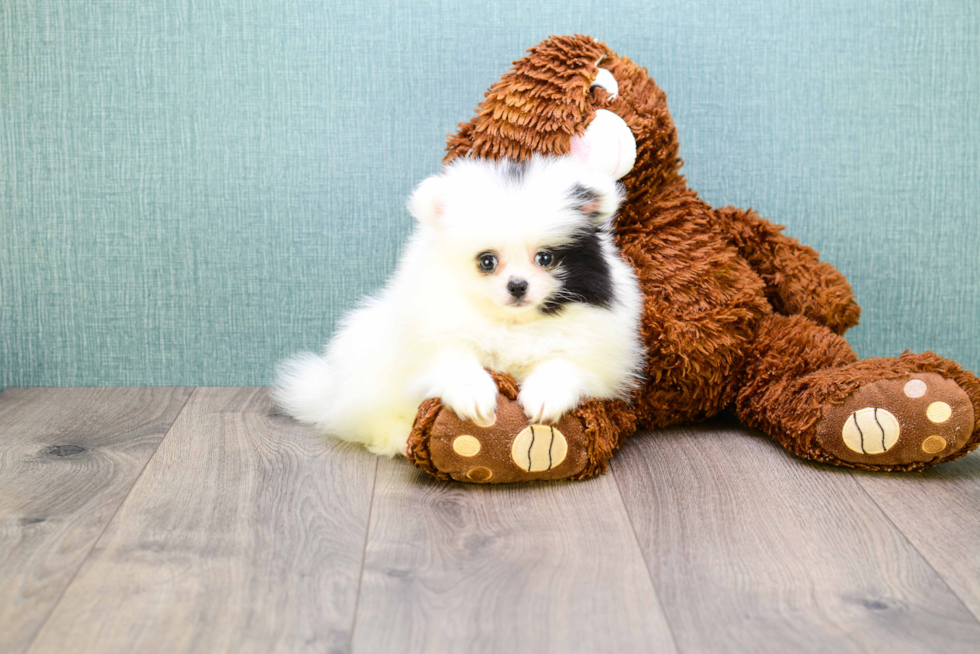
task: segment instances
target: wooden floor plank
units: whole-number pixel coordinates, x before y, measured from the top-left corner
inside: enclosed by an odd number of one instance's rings
[[[330,442],[284,417],[273,415],[265,389],[198,389],[31,647],[30,652],[150,652],[343,652],[349,644],[377,461],[364,451]]]
[[[858,482],[974,614],[980,619],[980,454],[973,453],[958,461],[946,464],[918,473],[887,475],[864,473],[856,475]]]
[[[818,651],[851,652],[977,652],[980,624],[847,472],[810,464],[789,456],[764,437],[732,424],[713,423],[635,436],[612,463],[630,515],[680,652],[775,652]]]
[[[397,652],[536,652],[672,652],[673,642],[611,475],[583,482],[484,487],[435,481],[400,460],[383,460],[379,470],[354,637],[354,654]]]
[[[13,388],[0,393],[0,611],[0,653],[19,654],[28,646],[146,465],[189,396],[190,388]]]

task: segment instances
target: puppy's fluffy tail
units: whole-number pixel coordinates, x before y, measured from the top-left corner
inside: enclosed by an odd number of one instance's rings
[[[302,422],[311,423],[326,428],[333,422],[334,376],[326,359],[312,353],[305,353],[281,362],[276,369],[276,382],[270,393],[274,401],[284,412]]]

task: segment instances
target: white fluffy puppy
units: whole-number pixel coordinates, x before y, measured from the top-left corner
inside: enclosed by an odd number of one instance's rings
[[[287,413],[341,439],[362,443],[376,454],[403,453],[420,402],[435,396],[462,418],[486,427],[494,422],[498,391],[486,368],[509,373],[521,384],[519,402],[532,423],[552,423],[586,397],[605,398],[624,397],[635,381],[643,361],[638,324],[643,301],[631,268],[620,257],[609,233],[609,223],[623,197],[613,178],[596,173],[571,158],[536,158],[523,163],[459,158],[415,188],[408,207],[418,224],[387,287],[346,316],[323,356],[308,354],[281,363],[273,396]]]

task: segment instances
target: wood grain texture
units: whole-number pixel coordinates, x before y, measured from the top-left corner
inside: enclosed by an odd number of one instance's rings
[[[854,475],[860,485],[973,613],[980,619],[980,455],[973,453],[960,460],[921,472],[896,477],[867,474]]]
[[[416,652],[559,652],[672,652],[675,648],[611,474],[583,482],[489,487],[437,482],[397,459],[380,464],[355,629],[353,653]]]
[[[349,643],[377,460],[361,450],[337,445],[288,419],[272,414],[265,389],[211,389],[197,390],[31,648],[29,652],[237,652],[341,652]]]
[[[11,654],[22,652],[42,625],[150,459],[191,392],[184,388],[54,388],[50,389],[8,389],[0,394],[0,652]]]
[[[681,652],[784,652],[809,651],[860,652],[916,651],[977,652],[980,624],[903,535],[891,523],[849,473],[809,464],[791,457],[766,438],[733,424],[710,423],[690,428],[677,428],[631,438],[613,465],[626,505]]]
[[[633,437],[606,474],[588,482],[492,487],[435,482],[400,459],[376,459],[360,449],[336,444],[273,412],[263,389],[196,389],[148,389],[7,389],[0,397],[0,651],[7,652],[380,652],[796,652],[974,652],[980,639],[980,561],[975,544],[980,536],[980,455],[912,475],[877,475],[812,465],[789,456],[762,436],[723,421]]]

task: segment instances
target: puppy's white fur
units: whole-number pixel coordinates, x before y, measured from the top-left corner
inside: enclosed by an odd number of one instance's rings
[[[322,357],[309,353],[281,363],[273,396],[287,414],[345,440],[363,443],[373,453],[389,455],[403,453],[420,401],[437,396],[461,417],[484,426],[494,422],[498,391],[485,368],[511,373],[521,384],[519,402],[533,422],[552,423],[586,397],[603,398],[624,397],[637,378],[643,357],[638,328],[642,299],[632,270],[619,256],[606,229],[622,198],[614,179],[594,172],[570,158],[535,158],[523,165],[461,158],[418,186],[408,204],[418,223],[387,286],[345,317]],[[597,240],[612,283],[612,300],[604,307],[569,296],[562,283],[575,261],[563,261],[551,269],[540,265],[536,253],[566,246],[584,228]],[[506,286],[515,279],[527,282],[526,294],[517,300]],[[491,252],[497,264],[492,272],[481,271],[479,257]],[[544,312],[548,298],[565,300],[558,311]]]

